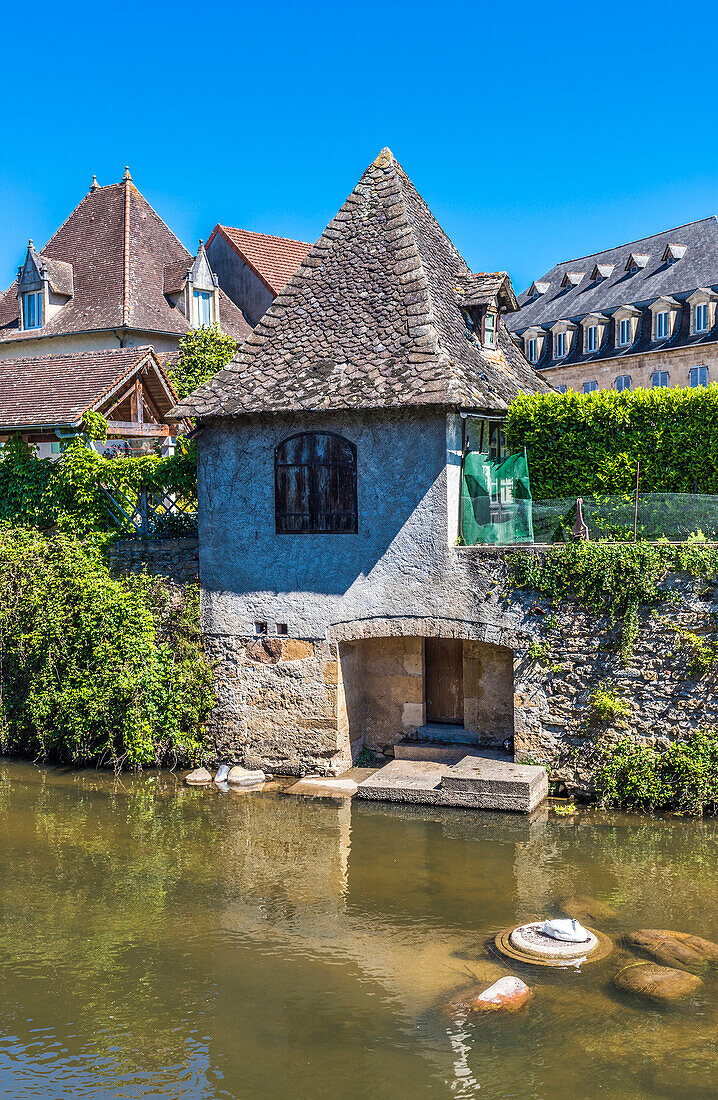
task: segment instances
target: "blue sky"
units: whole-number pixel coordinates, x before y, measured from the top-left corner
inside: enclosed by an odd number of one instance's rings
[[[0,74],[7,126],[0,158],[0,284],[10,284],[29,236],[42,245],[83,196],[94,172],[102,184],[118,181],[127,163],[139,188],[190,250],[217,222],[314,241],[381,147],[389,144],[473,270],[508,269],[519,291],[556,262],[718,212],[718,148],[713,90],[717,14],[708,6],[683,10],[665,2],[535,3],[313,2],[272,4],[115,2],[51,4],[36,0],[31,9],[16,2],[5,6]]]

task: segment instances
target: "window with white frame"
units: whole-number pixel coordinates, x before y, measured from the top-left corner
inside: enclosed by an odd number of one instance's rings
[[[669,375],[667,371],[654,371],[651,376],[651,388],[666,388],[669,384]]]
[[[621,375],[616,378],[616,390],[620,392],[626,390],[630,391],[632,387],[630,375]]]
[[[667,338],[669,331],[669,315],[668,311],[661,311],[656,314],[655,326],[656,330],[655,335],[657,340]]]
[[[566,353],[566,332],[560,332],[555,334],[554,341],[555,339],[555,357],[560,358],[564,357]]]
[[[597,350],[598,338],[598,331],[596,325],[591,325],[585,328],[586,349],[585,347],[586,352],[594,352]]]
[[[708,371],[706,366],[698,366],[689,369],[689,384],[691,388],[704,387],[708,385]]]
[[[631,340],[631,325],[630,318],[622,318],[619,323],[619,338],[618,340],[619,346],[626,346],[630,344]]]
[[[496,327],[497,316],[494,312],[487,311],[484,318],[484,345],[490,347],[496,347],[497,325]]]
[[[538,347],[536,338],[532,338],[528,340],[527,347],[529,362],[534,363],[537,361],[537,355]]]
[[[212,322],[212,298],[213,296],[211,291],[195,290],[193,292],[195,327],[210,326]]]
[[[42,291],[34,291],[23,294],[23,329],[34,329],[42,326]]]
[[[697,303],[694,308],[694,332],[699,333],[708,331],[708,308],[707,303],[703,303]]]
[[[583,393],[585,394],[597,391],[598,388],[597,381],[593,380],[583,382]]]

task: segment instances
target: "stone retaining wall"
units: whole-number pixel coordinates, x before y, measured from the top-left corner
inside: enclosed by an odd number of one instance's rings
[[[149,573],[165,576],[177,582],[189,582],[198,580],[199,570],[198,539],[185,537],[183,538],[147,539],[134,538],[118,540],[107,547],[106,554],[111,568],[121,572],[138,572],[145,568]]]

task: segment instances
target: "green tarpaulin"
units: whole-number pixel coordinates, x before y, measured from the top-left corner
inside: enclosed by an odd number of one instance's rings
[[[461,514],[461,529],[463,540],[467,545],[484,544],[509,545],[534,541],[532,519],[532,505],[526,456],[522,452],[499,460],[477,452],[468,452],[464,458],[462,481]]]

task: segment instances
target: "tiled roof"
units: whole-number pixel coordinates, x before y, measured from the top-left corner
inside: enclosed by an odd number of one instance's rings
[[[311,248],[311,243],[229,227],[218,224],[212,232],[208,241],[207,248],[216,234],[221,234],[254,272],[275,297],[281,290],[300,265]]]
[[[0,342],[127,327],[136,330],[181,335],[189,330],[190,324],[183,314],[166,300],[164,287],[165,265],[192,265],[193,258],[147,202],[128,177],[120,183],[98,188],[88,193],[40,253],[42,258],[72,266],[73,298],[39,330],[19,331],[18,319],[17,282],[0,297]],[[243,340],[251,330],[240,310],[220,290],[220,320],[222,328],[237,339]]]
[[[518,392],[550,389],[517,350],[503,324],[499,326],[499,346],[489,351],[477,343],[457,302],[457,290],[470,271],[390,151],[386,148],[366,171],[352,193],[237,354],[235,360],[173,410],[172,415],[239,415],[245,412],[369,408],[427,405],[503,410]]]
[[[56,293],[68,297],[73,296],[73,271],[72,264],[45,256],[41,254],[38,258],[41,265],[45,265],[51,289]]]
[[[172,394],[171,387],[151,347],[132,348],[0,359],[0,430],[49,426],[78,426],[84,411],[100,406],[115,386],[149,362],[161,375],[163,381]]]
[[[718,219],[710,217],[597,253],[559,263],[533,284],[538,288],[545,285],[544,292],[532,298],[527,290],[518,297],[520,312],[514,314],[506,321],[511,330],[521,332],[531,326],[549,326],[558,319],[577,320],[592,312],[610,313],[621,306],[646,304],[662,295],[685,296],[698,287],[718,285]],[[667,263],[664,256],[669,245],[683,246],[684,250],[675,263]],[[562,289],[562,281],[567,272],[582,272],[583,276],[577,285]],[[641,261],[648,256],[644,266],[631,274],[625,267],[631,254]],[[590,277],[595,268],[608,270],[608,277],[593,283]]]
[[[468,307],[474,307],[486,305],[498,298],[499,302],[509,312],[517,310],[518,306],[509,276],[505,271],[494,273],[474,273],[464,276],[459,276],[457,280],[457,300],[459,304]]]

